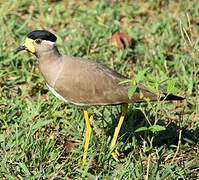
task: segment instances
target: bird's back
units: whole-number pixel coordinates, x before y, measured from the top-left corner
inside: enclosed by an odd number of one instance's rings
[[[76,104],[83,105],[95,105],[118,104],[125,103],[128,101],[128,97],[127,93],[128,91],[128,87],[124,85],[120,85],[119,83],[127,79],[127,78],[121,75],[107,67],[90,60],[80,58],[64,56],[62,58],[63,63],[63,67],[61,72],[60,72],[55,84],[54,87],[55,90],[68,101]]]
[[[117,104],[132,103],[143,102],[143,97],[145,97],[152,101],[157,100],[157,96],[153,93],[149,92],[143,85],[139,85],[136,91],[131,99],[129,99],[128,94],[129,85],[125,84],[121,84],[122,81],[128,80],[128,78],[105,66],[94,61],[82,58],[67,56],[61,56],[55,60],[50,55],[47,59],[48,63],[40,64],[40,69],[47,64],[48,66],[47,71],[41,70],[51,90],[57,97],[57,95],[66,101],[78,105],[106,105]],[[56,69],[56,71],[51,71],[51,69]],[[177,96],[174,97],[177,98]]]

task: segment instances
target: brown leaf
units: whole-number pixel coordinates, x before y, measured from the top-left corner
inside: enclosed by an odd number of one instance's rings
[[[132,44],[132,38],[126,33],[115,33],[110,39],[110,44],[115,47],[119,49],[124,49],[130,47]]]

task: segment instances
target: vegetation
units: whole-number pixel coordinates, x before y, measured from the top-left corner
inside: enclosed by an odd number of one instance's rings
[[[146,1],[130,1],[126,0],[110,1],[52,1],[42,1],[36,0],[32,2],[27,0],[15,1],[9,1],[1,0],[0,5],[0,22],[1,26],[0,37],[0,160],[0,179],[7,179],[138,179],[195,179],[199,178],[199,77],[198,45],[199,37],[199,4],[197,0],[171,1],[152,0]],[[137,82],[143,82],[158,94],[161,90],[174,93],[186,97],[186,101],[172,103],[164,102],[136,104],[130,105],[128,114],[121,131],[117,146],[118,151],[123,152],[123,159],[119,162],[114,161],[109,151],[109,144],[118,120],[117,114],[121,112],[119,106],[109,107],[92,107],[89,111],[94,113],[92,142],[89,149],[87,166],[82,167],[83,146],[85,125],[84,124],[82,110],[74,106],[65,104],[52,95],[47,88],[38,68],[36,58],[26,53],[14,54],[14,49],[22,43],[27,33],[36,29],[46,29],[55,33],[58,37],[58,45],[61,53],[88,58],[104,64],[129,77],[137,77]],[[132,40],[132,45],[118,49],[110,44],[111,37],[118,32],[126,33]],[[134,89],[132,85],[129,95],[133,93]]]

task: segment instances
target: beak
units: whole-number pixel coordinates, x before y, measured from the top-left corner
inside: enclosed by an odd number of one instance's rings
[[[26,50],[26,47],[23,45],[19,46],[17,49],[16,47],[15,53],[17,53],[21,51]]]

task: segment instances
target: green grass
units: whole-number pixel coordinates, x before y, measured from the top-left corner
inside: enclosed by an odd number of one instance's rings
[[[1,26],[0,37],[0,153],[0,179],[7,179],[137,179],[197,179],[199,172],[199,64],[198,56],[199,24],[199,4],[197,0],[190,1],[186,0],[177,2],[171,1],[148,1],[144,2],[118,1],[114,2],[102,1],[63,1],[58,2],[50,1],[23,1],[5,1],[0,3],[0,22]],[[93,107],[90,112],[94,112],[93,133],[87,166],[81,167],[83,152],[84,132],[85,128],[81,109],[74,106],[65,104],[57,99],[49,92],[39,71],[35,58],[27,53],[14,54],[14,49],[22,43],[27,33],[36,29],[47,29],[55,33],[58,37],[58,44],[60,51],[64,54],[79,56],[95,60],[108,66],[127,76],[136,74],[144,69],[149,68],[149,80],[154,81],[152,86],[149,81],[145,82],[153,88],[157,86],[160,89],[174,91],[187,98],[184,103],[169,103],[161,102],[130,105],[127,119],[124,123],[117,145],[117,149],[124,153],[124,157],[119,163],[112,159],[108,148],[118,119],[113,116],[115,112],[120,112],[120,107]],[[133,47],[119,50],[110,45],[109,40],[115,32],[126,32],[133,40]],[[135,132],[139,127],[150,127],[155,124],[166,128],[166,130],[158,132],[147,131]],[[165,83],[158,83],[167,79],[171,79]],[[76,146],[72,147],[75,140]]]

